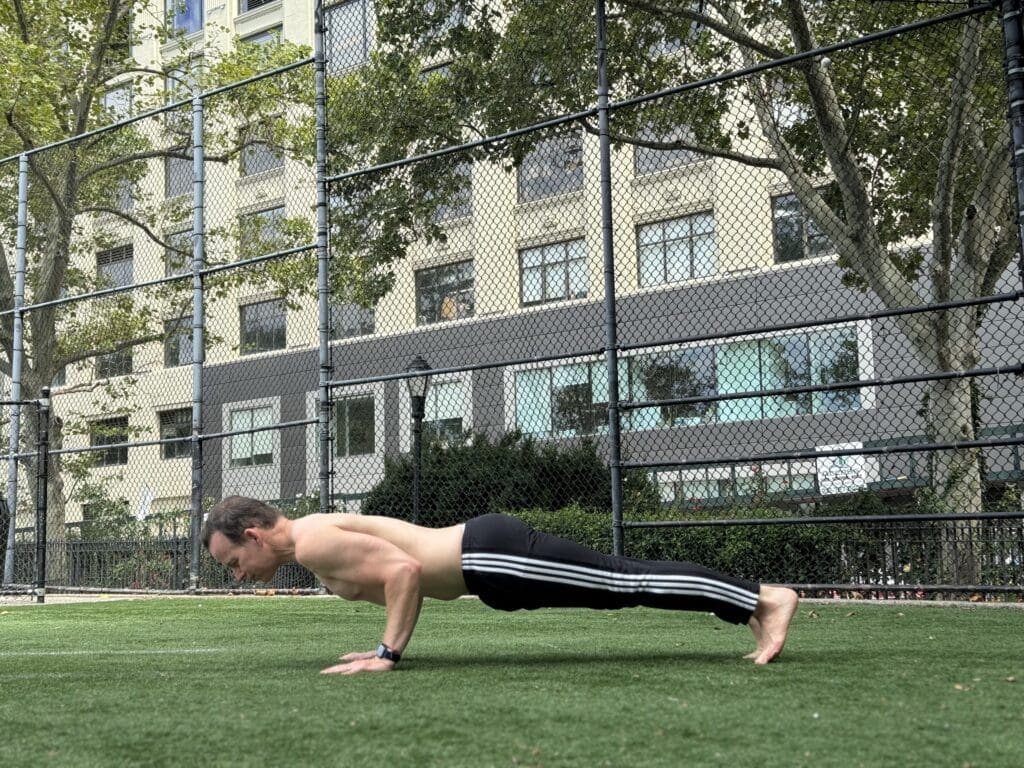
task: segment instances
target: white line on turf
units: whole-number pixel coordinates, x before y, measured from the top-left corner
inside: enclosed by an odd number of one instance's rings
[[[152,655],[192,654],[226,652],[229,648],[181,648],[179,649],[131,649],[109,650],[64,650],[42,651],[17,651],[0,653],[0,659],[12,657],[79,656],[89,656],[112,655],[121,656]]]

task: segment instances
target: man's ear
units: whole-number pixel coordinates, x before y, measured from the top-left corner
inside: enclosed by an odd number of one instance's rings
[[[263,534],[261,529],[256,527],[251,527],[244,530],[243,535],[245,539],[252,541],[258,544],[262,543]]]

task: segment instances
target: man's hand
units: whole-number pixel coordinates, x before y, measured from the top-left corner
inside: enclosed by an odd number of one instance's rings
[[[393,661],[377,657],[374,652],[348,654],[343,657],[344,663],[334,665],[322,670],[320,674],[340,674],[349,675],[361,672],[381,672],[394,670],[395,665]]]
[[[377,655],[375,650],[371,651],[361,652],[352,652],[339,657],[340,661],[347,662],[376,658]]]

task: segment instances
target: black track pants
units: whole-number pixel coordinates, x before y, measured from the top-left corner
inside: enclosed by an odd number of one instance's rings
[[[546,607],[581,607],[604,609],[643,606],[675,610],[711,612],[727,622],[742,624],[748,621],[757,603],[759,584],[728,576],[692,563],[668,561],[649,561],[605,555],[570,541],[535,530],[521,521],[504,515],[490,514],[473,519],[466,524],[462,546],[462,570],[468,589],[490,607],[508,611]]]

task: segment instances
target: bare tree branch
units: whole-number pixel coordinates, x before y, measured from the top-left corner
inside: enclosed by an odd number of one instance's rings
[[[651,149],[662,150],[683,150],[738,162],[750,166],[778,170],[782,171],[782,163],[776,158],[768,158],[749,155],[731,150],[713,147],[681,140],[661,141],[642,139],[626,134],[614,132],[608,132],[611,140]],[[588,133],[598,136],[599,128],[589,120],[583,119],[583,123]]]
[[[679,3],[664,3],[642,0],[625,0],[624,4],[655,16],[666,16],[686,19],[712,30],[729,40],[742,47],[761,54],[771,59],[781,58],[785,56],[785,52],[764,43],[737,26],[727,23],[713,16],[695,10],[687,4]]]
[[[165,241],[157,234],[153,230],[148,224],[126,212],[104,206],[87,206],[81,209],[80,213],[103,213],[115,216],[139,228],[155,243],[168,250],[168,248],[178,251],[173,245]]]

